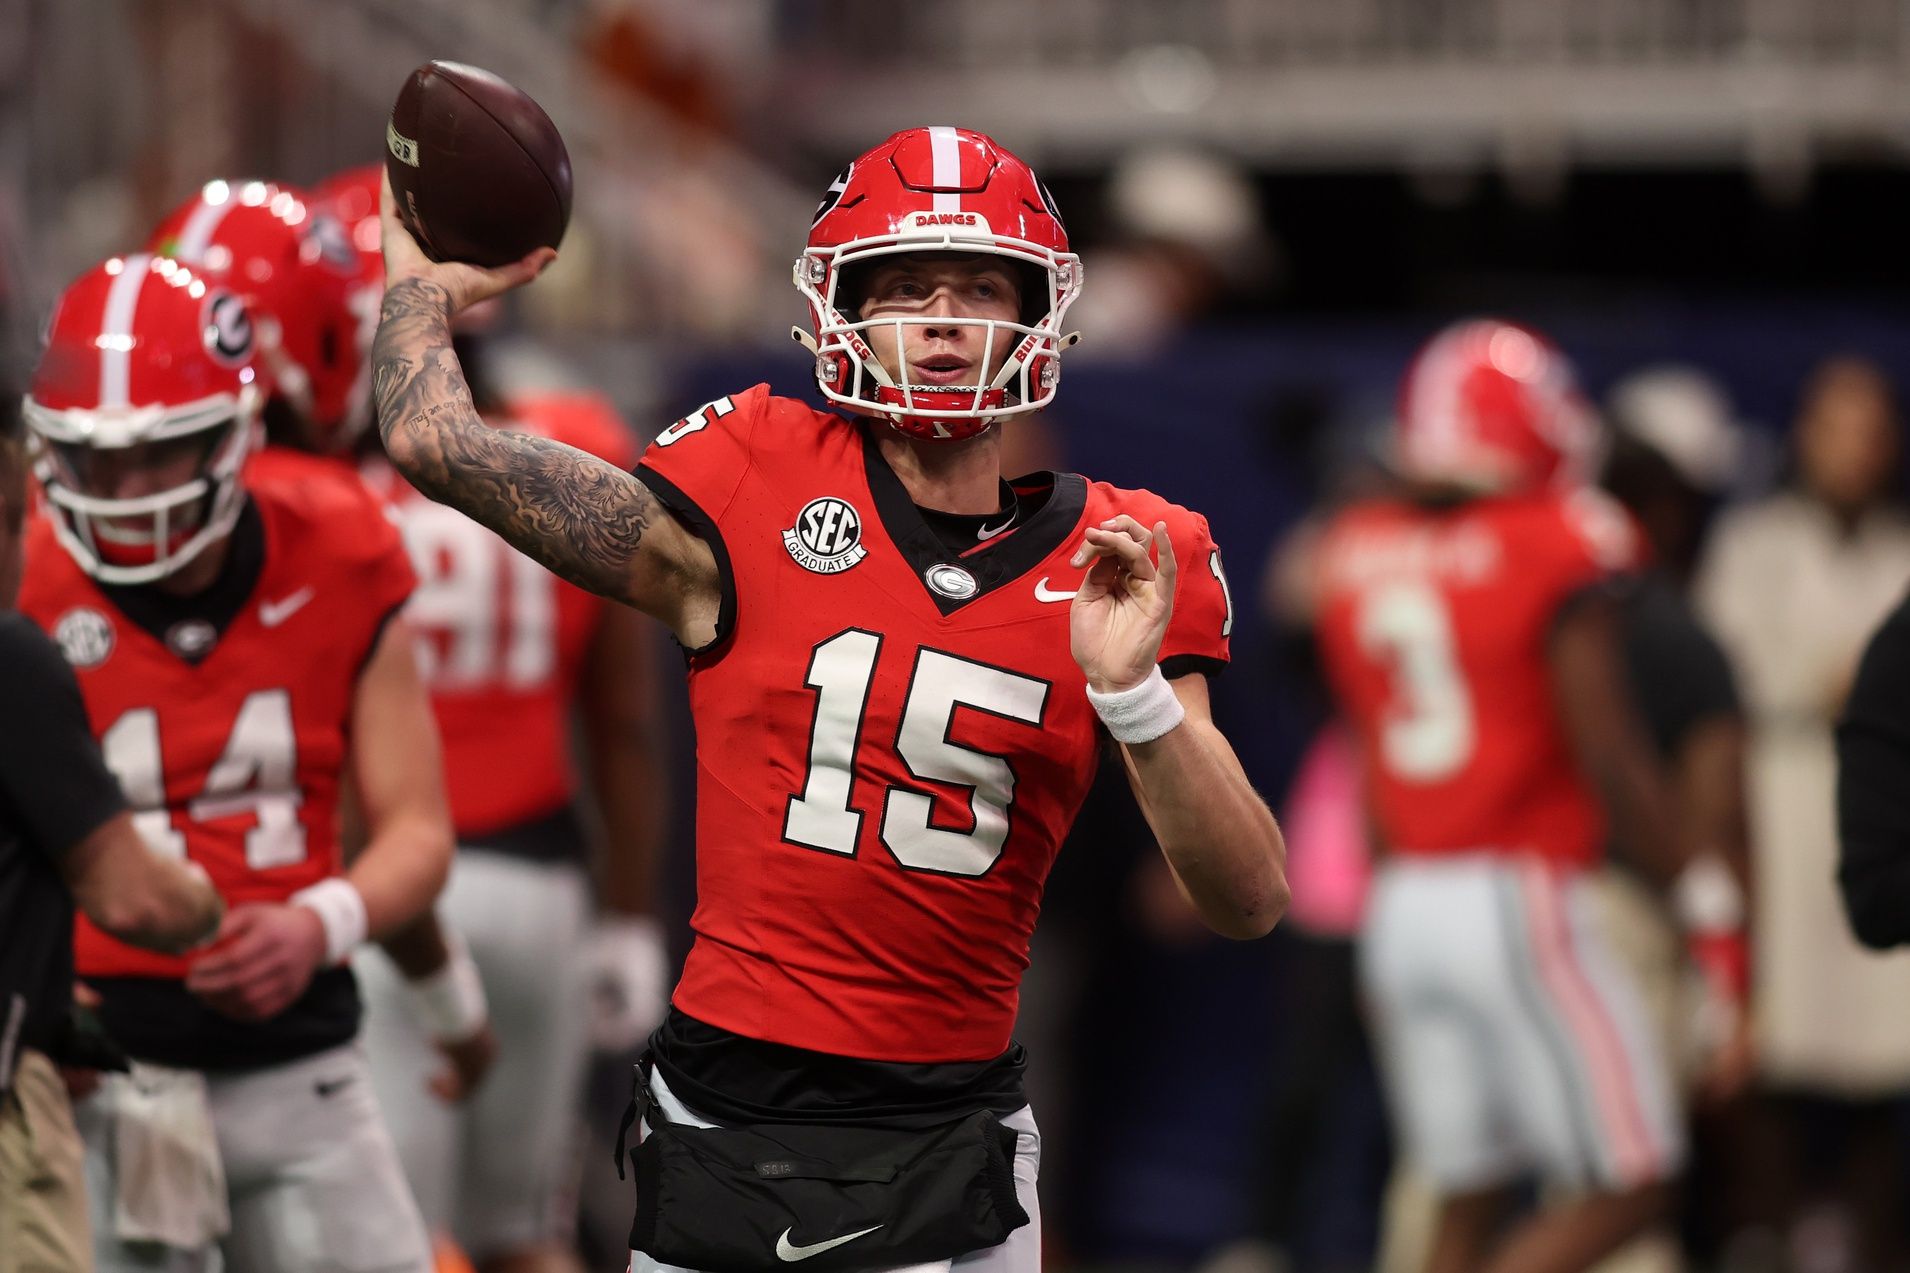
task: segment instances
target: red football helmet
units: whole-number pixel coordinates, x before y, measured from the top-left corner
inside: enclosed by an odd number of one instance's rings
[[[270,395],[281,396],[295,408],[313,449],[346,450],[369,421],[368,331],[375,327],[377,298],[361,285],[359,257],[344,226],[313,198],[288,186],[256,181],[212,181],[168,216],[153,234],[148,250],[177,259],[230,287],[246,301],[259,326],[260,361]]]
[[[380,210],[382,163],[371,163],[339,172],[321,182],[314,191],[317,200],[344,228],[357,257],[360,284],[382,291],[383,279]]]
[[[815,354],[818,384],[827,400],[882,419],[907,435],[926,439],[960,439],[977,435],[999,420],[1040,410],[1056,396],[1061,352],[1075,340],[1060,331],[1066,309],[1079,293],[1083,271],[1049,193],[1027,165],[980,132],[951,127],[928,127],[900,131],[854,162],[827,190],[795,268],[794,282],[811,309],[813,335],[797,327],[792,334]],[[857,322],[842,280],[858,266],[884,256],[925,251],[1006,257],[1031,283],[1023,289],[1021,322],[970,318],[880,318]],[[873,326],[893,325],[900,345],[904,325],[960,325],[982,328],[984,369],[1003,348],[1009,351],[998,372],[971,386],[899,384],[883,367],[864,336]]]
[[[254,363],[255,337],[247,307],[235,293],[203,279],[181,263],[144,254],[109,260],[78,278],[57,301],[24,407],[39,476],[60,541],[87,573],[109,583],[144,583],[169,575],[231,531],[243,506],[240,471],[253,443],[261,395]]]
[[[1416,480],[1488,492],[1504,492],[1553,485],[1578,485],[1590,480],[1600,439],[1597,416],[1580,391],[1571,363],[1555,345],[1532,329],[1499,320],[1484,319],[1461,322],[1438,333],[1416,356],[1401,385],[1394,441],[1394,463],[1403,474]]]

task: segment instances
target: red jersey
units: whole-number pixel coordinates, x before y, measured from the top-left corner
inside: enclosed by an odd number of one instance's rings
[[[246,479],[252,497],[231,538],[231,559],[213,592],[231,595],[195,600],[192,616],[168,618],[166,599],[153,588],[101,588],[56,542],[50,522],[39,518],[30,530],[20,608],[55,638],[76,673],[94,730],[149,845],[203,866],[228,904],[278,901],[341,870],[337,806],[356,682],[386,623],[409,594],[414,578],[394,527],[350,471],[312,465],[294,481]],[[76,963],[81,976],[182,977],[190,960],[135,949],[104,934],[82,915],[77,920]]]
[[[1531,854],[1574,865],[1596,860],[1605,834],[1602,812],[1568,750],[1552,689],[1547,641],[1562,605],[1574,594],[1635,562],[1635,536],[1622,509],[1595,491],[1479,499],[1442,509],[1381,501],[1349,508],[1331,523],[1321,545],[1319,644],[1337,699],[1361,739],[1371,799],[1386,846],[1394,852],[1432,854],[1483,850]]]
[[[698,743],[696,938],[673,1002],[688,1016],[748,1038],[863,1059],[925,1063],[991,1059],[1008,1046],[1032,929],[1051,862],[1089,787],[1102,734],[1069,647],[1069,601],[1082,572],[1067,563],[1085,528],[1120,512],[1168,524],[1181,563],[1175,610],[1161,654],[1169,673],[1222,666],[1232,617],[1206,521],[1158,497],[1052,473],[1024,480],[1016,521],[958,554],[933,532],[863,426],[757,388],[716,402],[664,431],[645,455],[638,474],[714,548],[725,591],[715,642],[690,656],[689,690]]]
[[[548,815],[570,804],[578,787],[570,742],[570,717],[588,648],[607,601],[562,580],[459,511],[427,499],[396,474],[381,456],[367,462],[364,479],[389,502],[421,582],[405,614],[419,637],[419,669],[430,690],[442,740],[447,790],[457,835],[466,842]],[[614,410],[598,395],[574,394],[514,398],[502,427],[551,438],[628,468],[636,456],[635,444]]]

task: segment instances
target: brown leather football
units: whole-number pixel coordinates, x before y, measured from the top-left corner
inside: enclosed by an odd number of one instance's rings
[[[547,114],[530,96],[486,70],[456,62],[432,61],[414,71],[401,89],[387,124],[385,163],[402,220],[431,258],[493,267],[516,261],[539,246],[557,247],[565,232],[572,203],[572,175],[565,143]]]

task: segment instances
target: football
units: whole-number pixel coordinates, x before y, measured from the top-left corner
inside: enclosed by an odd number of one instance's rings
[[[550,117],[530,96],[488,71],[459,63],[433,60],[414,70],[400,90],[387,125],[385,163],[401,218],[428,255],[439,261],[460,261],[491,268],[515,261],[540,246],[557,247],[565,232],[572,203],[572,174],[566,147]]]

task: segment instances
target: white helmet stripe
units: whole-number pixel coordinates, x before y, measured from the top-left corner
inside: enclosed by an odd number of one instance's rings
[[[957,129],[949,126],[932,126],[927,129],[930,138],[932,158],[932,181],[938,187],[955,187],[961,185],[960,150]],[[952,191],[934,193],[932,211],[938,213],[961,212],[960,194]]]
[[[1449,464],[1465,444],[1462,393],[1466,365],[1460,349],[1473,335],[1473,329],[1469,326],[1440,336],[1423,357],[1406,410],[1418,435],[1418,455],[1435,464]]]
[[[198,264],[202,262],[212,237],[227,216],[238,204],[237,191],[229,191],[227,197],[214,201],[210,198],[202,197],[187,219],[176,239],[172,251],[174,257],[188,264]]]
[[[153,258],[145,253],[124,258],[121,270],[109,287],[104,307],[101,333],[97,343],[100,350],[100,408],[123,408],[129,406],[131,334],[134,316],[142,287],[148,276]]]

